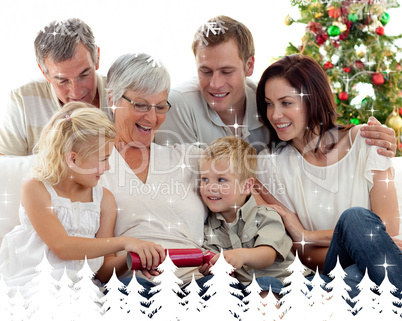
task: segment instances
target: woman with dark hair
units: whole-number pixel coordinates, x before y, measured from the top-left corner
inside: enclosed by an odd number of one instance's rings
[[[353,288],[352,297],[356,294],[355,286],[361,279],[367,267],[370,278],[378,285],[385,277],[385,265],[390,281],[402,291],[402,266],[401,243],[394,238],[399,232],[399,216],[396,190],[393,180],[394,171],[391,160],[378,154],[375,147],[367,145],[360,135],[361,126],[341,125],[336,123],[337,114],[332,91],[326,75],[319,64],[308,56],[294,55],[284,57],[267,68],[263,74],[257,88],[257,105],[260,116],[270,132],[269,149],[260,153],[258,177],[262,198],[281,215],[285,225],[304,264],[314,269],[318,266],[327,275],[336,265],[337,257],[348,275],[345,281]]]

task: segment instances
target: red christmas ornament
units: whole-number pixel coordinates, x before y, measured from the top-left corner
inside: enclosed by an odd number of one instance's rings
[[[324,65],[324,69],[327,69],[325,70],[332,68],[333,68],[333,64],[329,61],[327,61]]]
[[[347,93],[343,91],[344,92],[340,92],[338,95],[339,100],[344,101],[348,99],[348,93]]]
[[[384,76],[380,73],[374,73],[374,75],[372,77],[372,82],[374,85],[379,86],[383,84],[385,80],[384,81]]]
[[[379,27],[376,29],[376,33],[381,36],[384,35],[384,28],[383,27]]]
[[[361,61],[356,61],[356,67],[360,69],[364,69],[364,63]]]
[[[316,36],[316,43],[319,45],[321,45],[325,43],[325,42],[328,38],[328,34],[325,32],[323,33],[321,33]]]
[[[402,107],[400,107],[399,110],[399,115],[402,116]]]
[[[344,67],[343,70],[345,73],[350,73],[351,69],[350,67]]]
[[[318,22],[316,22],[310,21],[307,25],[307,29],[309,29],[312,33],[317,34],[319,34],[322,30],[323,29],[322,25]]]
[[[328,14],[331,18],[335,19],[339,17],[341,14],[341,9],[339,8],[333,7],[335,6],[330,6],[328,9]]]

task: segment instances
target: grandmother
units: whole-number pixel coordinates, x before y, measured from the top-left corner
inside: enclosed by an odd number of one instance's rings
[[[170,77],[166,68],[150,56],[143,54],[127,54],[120,57],[112,64],[107,76],[107,91],[114,117],[116,136],[114,147],[110,158],[111,170],[103,175],[102,184],[114,193],[117,204],[117,218],[114,232],[115,236],[130,236],[158,243],[166,249],[173,248],[200,248],[203,242],[203,223],[208,213],[199,197],[197,188],[198,168],[198,159],[202,151],[194,145],[187,144],[170,146],[161,146],[153,143],[154,136],[165,119],[167,113],[172,107],[167,100],[170,87]],[[132,276],[126,265],[126,255],[122,255],[115,272],[121,279]],[[192,273],[199,274],[198,268],[179,269],[177,276],[186,282],[191,280]],[[150,273],[144,273],[150,278]],[[136,276],[143,276],[140,272]]]

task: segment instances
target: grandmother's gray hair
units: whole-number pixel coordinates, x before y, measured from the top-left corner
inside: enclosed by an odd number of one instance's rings
[[[113,63],[108,72],[107,77],[107,93],[110,100],[113,105],[117,105],[126,91],[130,90],[139,92],[145,95],[158,94],[166,90],[168,94],[170,90],[170,76],[168,70],[159,60],[156,66],[153,56],[143,53],[139,53],[137,54],[126,54],[121,56]]]
[[[40,66],[45,74],[49,74],[44,62],[49,56],[54,62],[61,62],[71,59],[75,53],[76,47],[79,42],[82,42],[89,51],[93,61],[97,65],[98,57],[98,48],[95,42],[94,36],[90,27],[83,21],[77,18],[72,18],[62,21],[54,21],[49,24],[39,31],[34,43],[35,53],[37,62]]]

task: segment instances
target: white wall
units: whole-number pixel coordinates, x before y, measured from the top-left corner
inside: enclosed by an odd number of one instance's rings
[[[60,20],[72,17],[78,17],[85,21],[93,30],[97,44],[101,49],[101,58],[100,73],[105,74],[113,61],[122,54],[130,52],[146,52],[160,58],[170,70],[173,85],[185,80],[195,75],[194,57],[191,51],[191,42],[196,29],[208,19],[220,14],[231,16],[247,25],[253,34],[256,47],[256,64],[253,79],[257,81],[262,72],[271,62],[272,57],[283,55],[288,42],[300,45],[305,25],[295,24],[286,27],[282,21],[287,14],[298,17],[298,9],[290,6],[290,0],[119,0],[0,0],[0,48],[1,66],[0,95],[0,111],[4,109],[7,92],[11,89],[37,78],[42,77],[36,64],[33,47],[33,42],[38,31],[53,20]],[[402,19],[396,17],[402,17],[402,8],[390,9],[391,20],[386,29],[387,34],[397,34],[402,31]]]

